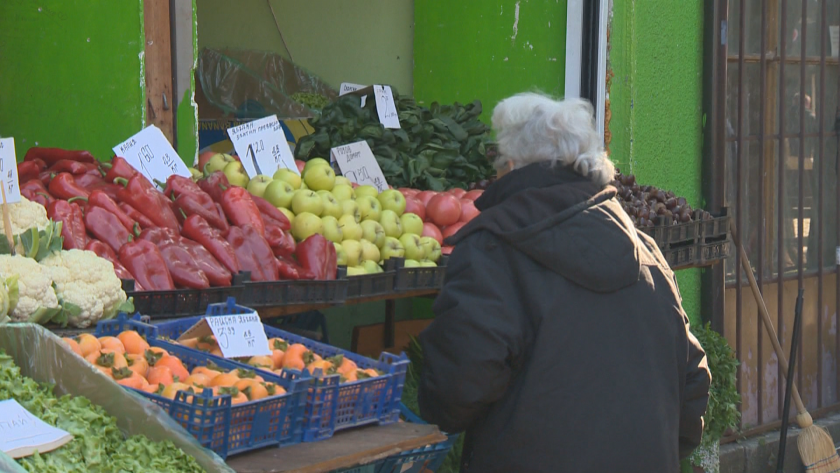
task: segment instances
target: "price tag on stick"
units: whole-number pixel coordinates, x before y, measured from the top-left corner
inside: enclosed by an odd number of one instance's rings
[[[19,203],[21,200],[20,188],[18,174],[14,138],[0,139],[0,176],[2,176],[3,189],[5,193],[5,201],[8,203]]]
[[[21,458],[31,455],[36,452],[45,453],[54,450],[71,441],[74,437],[65,431],[49,425],[28,411],[14,399],[0,401],[0,450],[13,458]]]
[[[383,173],[377,162],[375,157],[366,141],[360,141],[331,149],[331,161],[337,163],[341,171],[342,175],[354,183],[361,185],[371,185],[377,188],[381,192],[388,189],[388,185]]]
[[[129,164],[152,182],[164,182],[173,174],[185,177],[191,177],[191,173],[160,129],[154,125],[150,125],[124,142],[114,147],[113,150],[116,156],[124,157]]]
[[[233,358],[271,355],[271,351],[268,346],[268,340],[259,316],[255,311],[245,314],[241,314],[205,317],[181,335],[178,340],[182,340],[210,335],[214,335],[225,358]]]
[[[287,168],[299,174],[293,155],[276,114],[272,116],[250,122],[226,130],[247,173],[252,178],[260,174],[271,176],[280,168]]]

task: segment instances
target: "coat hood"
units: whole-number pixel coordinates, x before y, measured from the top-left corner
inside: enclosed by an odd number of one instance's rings
[[[481,214],[446,241],[453,245],[479,230],[489,232],[548,269],[589,290],[602,293],[613,292],[633,284],[638,280],[641,267],[640,258],[640,243],[633,223],[615,199],[616,189],[611,186],[600,188],[586,178],[567,168],[537,163],[511,172],[492,184],[475,203]]]

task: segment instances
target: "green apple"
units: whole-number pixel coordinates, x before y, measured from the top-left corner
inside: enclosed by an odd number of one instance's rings
[[[345,200],[340,202],[342,210],[342,215],[352,215],[355,219],[357,223],[361,221],[361,214],[358,203],[354,200]]]
[[[333,189],[335,180],[335,171],[328,165],[322,165],[318,166],[315,166],[305,171],[303,176],[303,180],[307,186],[309,188],[313,190],[323,190],[330,191]]]
[[[425,257],[429,260],[436,263],[440,259],[441,255],[441,246],[439,242],[432,237],[426,236],[420,237],[420,240],[425,252]]]
[[[358,204],[362,220],[374,220],[379,221],[381,216],[382,208],[380,203],[375,197],[369,196],[359,196],[358,193],[356,201]]]
[[[286,168],[281,168],[274,173],[273,178],[276,180],[284,181],[290,184],[293,189],[300,189],[302,177],[294,171]]]
[[[231,185],[241,187],[247,187],[250,180],[248,175],[242,163],[238,161],[233,161],[226,165],[223,171]]]
[[[337,265],[346,266],[347,262],[347,255],[345,251],[340,243],[334,243],[337,260]]]
[[[416,260],[418,261],[427,257],[419,235],[406,233],[402,235],[399,239],[405,250],[405,257],[410,260]]]
[[[307,185],[302,181],[300,186],[299,189],[301,189],[305,190],[309,189]]]
[[[362,255],[361,257],[363,261],[368,260],[374,261],[378,262],[381,257],[381,253],[378,247],[373,243],[367,240],[360,240],[362,247]]]
[[[420,267],[421,265],[419,261],[412,259],[407,259],[405,260],[404,261],[404,267]]]
[[[384,272],[384,270],[377,261],[369,260],[365,260],[362,264],[362,266],[365,270],[367,274],[373,274],[380,273]]]
[[[274,181],[272,177],[260,174],[251,179],[250,180],[247,186],[247,189],[250,194],[260,197],[264,197],[267,188],[269,184]]]
[[[204,167],[203,171],[205,175],[211,174],[217,171],[223,171],[226,166],[231,163],[237,161],[231,155],[222,153],[217,153],[208,160]]]
[[[323,199],[314,191],[302,189],[295,191],[292,201],[291,210],[297,215],[306,212],[319,216],[322,215],[324,208]]]
[[[261,196],[276,207],[288,209],[291,205],[295,191],[292,185],[287,182],[282,180],[274,179],[266,188],[263,196]]]
[[[321,216],[323,230],[322,234],[326,239],[339,244],[344,238],[342,229],[339,224],[338,220],[333,216]]]
[[[381,257],[383,261],[387,261],[389,259],[393,257],[397,257],[401,258],[405,256],[405,249],[399,240],[395,238],[391,237],[386,237],[382,248],[381,249]]]
[[[361,243],[356,240],[344,240],[341,244],[346,253],[347,257],[347,266],[357,266],[361,263],[362,247]]]
[[[338,223],[342,230],[345,239],[356,240],[360,240],[363,236],[363,230],[360,224],[356,222],[355,217],[351,215],[343,215],[338,219]]]
[[[436,263],[427,259],[426,259],[419,261],[420,268],[421,267],[437,267]]]
[[[316,192],[321,198],[323,202],[323,208],[322,215],[330,215],[337,218],[341,217],[343,213],[341,205],[329,191],[321,190]]]
[[[303,212],[296,215],[291,228],[293,237],[298,241],[302,241],[315,234],[323,232],[323,224],[321,218],[317,215],[307,212]]]
[[[377,188],[373,186],[369,185],[363,185],[355,188],[355,194],[357,199],[364,196],[370,196],[375,198],[378,196],[379,192]]]
[[[383,210],[390,210],[394,212],[400,217],[404,212],[406,207],[406,200],[403,194],[397,190],[389,189],[378,195],[378,201],[382,204]]]
[[[398,238],[403,234],[403,231],[400,219],[396,212],[389,210],[383,210],[379,221],[384,229],[387,236],[391,237]]]
[[[363,231],[362,238],[375,244],[378,248],[382,248],[385,242],[386,235],[383,227],[378,221],[370,220],[365,220],[360,223]]]
[[[331,164],[326,160],[320,157],[316,157],[309,160],[305,163],[303,173],[304,174],[310,169],[316,166],[325,165],[329,166]]]
[[[280,210],[288,219],[291,225],[293,223],[295,218],[295,214],[292,211],[285,207],[281,207],[277,209]]]
[[[336,184],[331,191],[335,198],[340,202],[347,200],[355,200],[356,196],[354,190],[350,185],[342,184]]]
[[[424,226],[423,221],[417,214],[411,213],[404,213],[400,218],[401,223],[403,232],[411,234],[420,235],[422,234]]]
[[[361,266],[348,266],[347,269],[347,276],[350,277],[364,275],[368,274],[365,268]]]
[[[352,182],[347,178],[343,176],[336,176],[335,186],[336,185],[347,185],[352,187]]]

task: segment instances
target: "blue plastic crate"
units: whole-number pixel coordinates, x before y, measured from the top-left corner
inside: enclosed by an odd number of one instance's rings
[[[299,343],[324,358],[342,355],[356,363],[360,369],[372,368],[384,373],[382,376],[341,384],[337,375],[321,378],[323,385],[315,388],[308,398],[303,441],[314,441],[331,437],[334,431],[373,423],[386,424],[396,422],[399,417],[399,405],[409,361],[404,354],[399,356],[382,352],[378,361],[269,326],[263,325],[268,338],[281,338],[292,344]],[[176,339],[198,321],[199,316],[157,324],[155,334],[160,337]],[[231,297],[227,303],[209,305],[207,311],[208,316],[225,315],[252,312],[251,308],[237,305]]]
[[[435,472],[443,463],[458,438],[457,434],[447,434],[447,440],[439,443],[408,451],[386,458],[378,468],[375,473],[421,473],[427,471]],[[422,424],[426,423],[400,402],[400,413],[408,422]]]
[[[195,436],[201,445],[214,451],[223,458],[239,453],[263,447],[292,445],[302,442],[307,391],[315,380],[308,373],[291,372],[280,375],[269,373],[260,373],[261,377],[282,387],[288,392],[282,395],[232,406],[230,395],[214,396],[197,396],[181,391],[172,399],[140,391],[135,391],[159,405],[188,431]],[[161,348],[180,359],[190,372],[197,366],[205,366],[212,363],[224,370],[245,369],[253,371],[252,367],[233,361],[215,357],[157,338],[157,329],[141,322],[137,314],[132,320],[122,314],[116,319],[97,324],[96,336],[116,335],[125,330],[135,330],[146,337],[150,346]]]

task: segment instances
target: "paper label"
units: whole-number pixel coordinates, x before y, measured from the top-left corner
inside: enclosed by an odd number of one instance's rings
[[[250,313],[231,315],[207,317],[205,319],[217,341],[224,357],[233,358],[270,355],[271,351],[268,347],[268,340],[259,316],[255,311]]]
[[[15,203],[19,203],[21,200],[20,188],[18,174],[14,138],[0,139],[0,177],[5,193],[6,202],[10,204]]]
[[[342,83],[339,90],[339,95],[341,96],[365,88],[366,86],[350,83]]]
[[[376,159],[366,141],[360,141],[331,149],[331,160],[337,163],[342,175],[354,183],[361,185],[371,185],[377,188],[381,192],[388,189],[388,184]]]
[[[394,129],[401,129],[399,121],[396,107],[391,88],[388,86],[374,85],[374,93],[376,101],[376,106],[380,121],[385,128]]]
[[[279,169],[286,168],[299,174],[293,155],[276,114],[262,119],[249,122],[239,126],[228,129],[228,134],[247,173],[252,178],[260,174],[271,176]]]
[[[70,441],[73,437],[67,432],[49,425],[29,412],[14,399],[0,401],[0,450],[14,458],[18,458],[30,455],[36,450],[43,453],[53,450]]]
[[[128,163],[153,183],[158,182],[164,183],[172,174],[184,177],[191,177],[191,173],[160,129],[154,125],[150,125],[124,142],[113,148],[115,155],[125,158]]]

